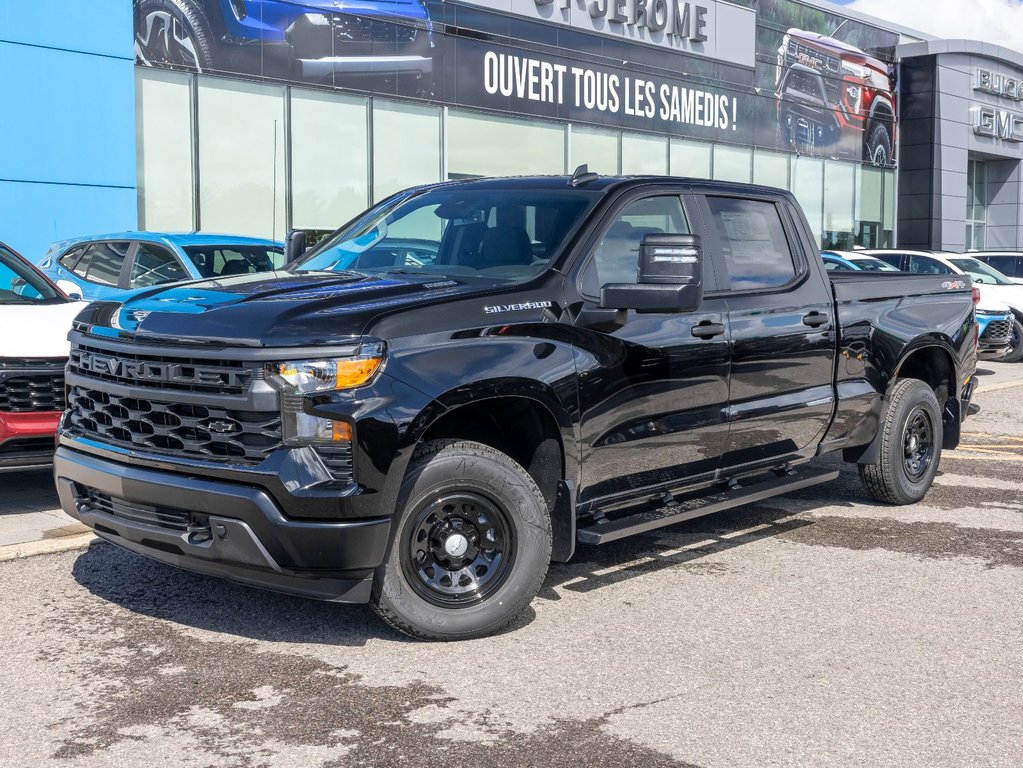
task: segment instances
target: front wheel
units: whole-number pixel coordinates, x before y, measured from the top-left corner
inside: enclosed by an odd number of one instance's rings
[[[926,383],[915,379],[902,379],[894,383],[885,398],[885,413],[881,426],[881,442],[879,454],[874,464],[859,464],[859,473],[867,489],[874,498],[885,503],[904,505],[920,501],[930,488],[939,465],[943,438],[941,408],[934,393]]]
[[[1002,362],[1017,362],[1023,359],[1023,325],[1017,317],[1013,316],[1013,327],[1010,339],[1009,350],[1000,360]]]
[[[869,128],[864,150],[864,159],[876,167],[887,168],[893,166],[893,144],[889,126],[883,122],[876,122]]]
[[[511,458],[487,445],[466,441],[442,440],[427,442],[417,450],[402,485],[396,518],[396,533],[389,558],[378,573],[372,604],[379,615],[393,627],[412,637],[430,640],[461,640],[494,634],[515,619],[527,606],[543,583],[550,561],[552,542],[551,524],[544,497],[529,474]]]
[[[142,65],[182,67],[202,72],[213,67],[213,36],[210,24],[202,7],[193,0],[134,0],[135,24],[135,62]]]

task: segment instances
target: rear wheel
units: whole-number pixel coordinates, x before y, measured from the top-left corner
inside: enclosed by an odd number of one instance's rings
[[[860,476],[867,489],[876,500],[891,504],[911,504],[921,500],[929,489],[939,466],[943,436],[941,408],[934,393],[926,383],[915,379],[903,379],[894,383],[885,398],[885,413],[881,426],[881,446],[875,463],[859,465]]]
[[[377,614],[398,630],[416,638],[434,640],[468,639],[494,634],[516,618],[530,602],[542,584],[549,566],[552,542],[551,523],[542,494],[528,473],[511,458],[488,446],[476,442],[444,440],[425,443],[415,455],[403,483],[398,509],[397,530],[390,556],[378,574],[373,600]]]
[[[1017,317],[1013,316],[1013,329],[1010,337],[1009,352],[1001,358],[1001,362],[1017,362],[1023,358],[1023,325]]]

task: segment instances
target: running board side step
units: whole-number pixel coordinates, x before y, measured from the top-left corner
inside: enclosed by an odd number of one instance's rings
[[[746,504],[758,502],[769,498],[834,480],[839,477],[839,470],[830,469],[783,475],[732,490],[721,491],[713,494],[670,503],[658,509],[641,512],[612,520],[605,520],[577,531],[577,541],[586,544],[599,545]]]

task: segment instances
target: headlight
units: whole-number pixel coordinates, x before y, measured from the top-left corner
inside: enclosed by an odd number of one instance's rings
[[[383,360],[382,356],[374,355],[361,355],[347,358],[296,361],[281,363],[277,366],[276,373],[292,388],[293,392],[300,394],[355,388],[368,382],[378,370]]]
[[[854,106],[857,106],[861,90],[857,85],[847,85],[846,89],[849,102]]]
[[[383,364],[384,352],[382,345],[364,345],[351,356],[282,362],[268,367],[269,380],[282,392],[282,418],[285,441],[291,445],[324,442],[350,442],[352,438],[351,426],[345,421],[328,419],[305,412],[304,401],[306,395],[356,388],[370,382]]]

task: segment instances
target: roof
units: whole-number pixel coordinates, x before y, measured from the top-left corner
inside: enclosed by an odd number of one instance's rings
[[[68,239],[62,242],[62,246],[80,242],[107,240],[136,240],[145,242],[164,243],[169,243],[180,246],[202,245],[250,245],[283,247],[282,243],[268,239],[202,232],[164,232],[127,231],[113,233],[99,234]]]

